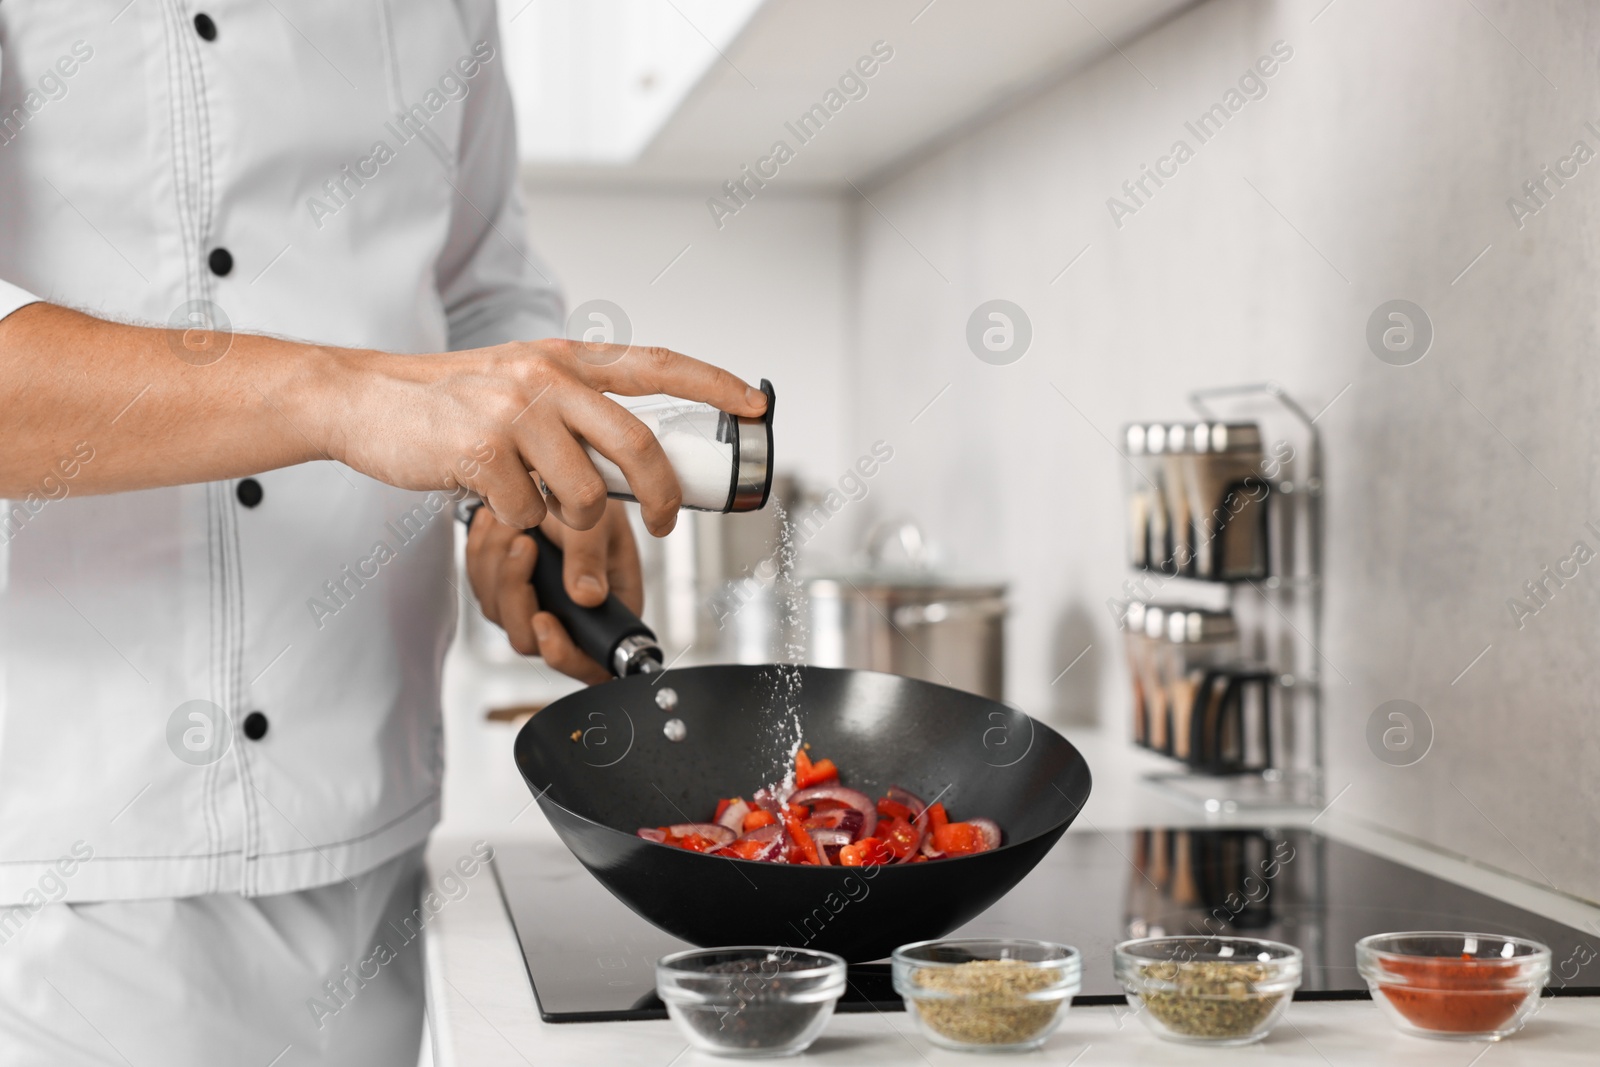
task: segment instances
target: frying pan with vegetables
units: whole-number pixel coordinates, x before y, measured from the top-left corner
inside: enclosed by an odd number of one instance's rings
[[[1083,757],[1065,738],[1016,709],[963,691],[900,676],[807,666],[706,666],[663,671],[652,633],[614,597],[599,609],[581,609],[562,590],[560,551],[543,537],[533,580],[541,607],[556,614],[586,653],[625,677],[562,697],[529,720],[514,742],[517,766],[558,834],[587,869],[622,902],[659,927],[696,945],[788,945],[835,952],[854,962],[881,959],[902,943],[939,937],[977,915],[1017,884],[1058,840],[1087,800],[1092,779]],[[746,860],[690,851],[639,838],[637,828],[709,821],[720,798],[750,794],[783,776],[797,729],[815,758],[831,758],[841,767],[844,785],[877,798],[896,785],[944,806],[952,819],[988,818],[1001,827],[1001,847],[971,855],[870,867],[816,866]],[[681,740],[669,739],[665,726],[671,718],[682,722]]]

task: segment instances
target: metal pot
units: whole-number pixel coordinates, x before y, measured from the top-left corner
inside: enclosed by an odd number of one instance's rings
[[[882,572],[853,575],[813,577],[805,582],[809,619],[807,662],[817,665],[881,671],[943,684],[995,700],[1003,699],[1005,584],[988,582],[959,582],[920,572]]]

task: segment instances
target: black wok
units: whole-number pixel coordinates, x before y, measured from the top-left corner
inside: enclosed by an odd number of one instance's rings
[[[567,696],[539,712],[519,731],[514,753],[522,774],[563,841],[609,891],[656,926],[697,945],[784,944],[835,952],[854,962],[879,959],[902,943],[941,936],[982,912],[1019,882],[1058,840],[1090,795],[1091,775],[1080,753],[1060,735],[1019,711],[963,691],[898,676],[814,667],[707,666],[625,677]],[[793,735],[792,707],[814,758],[831,757],[841,768],[844,784],[876,797],[896,783],[929,801],[942,800],[954,819],[989,817],[1003,828],[1003,846],[989,853],[914,864],[859,868],[774,864],[705,855],[645,841],[633,832],[640,827],[709,820],[720,797],[744,795],[777,778]],[[674,715],[687,726],[683,741],[668,741],[662,725]],[[664,687],[676,691],[677,707],[665,713],[655,699]],[[799,681],[792,695],[784,673]]]

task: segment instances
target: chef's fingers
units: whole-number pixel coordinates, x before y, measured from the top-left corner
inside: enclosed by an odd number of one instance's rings
[[[601,605],[608,594],[607,560],[611,537],[609,513],[594,527],[585,531],[565,530],[560,543],[564,557],[563,582],[568,595],[581,607],[592,608]],[[546,527],[558,525],[553,522],[547,522]]]
[[[590,657],[578,649],[554,615],[547,612],[539,612],[532,619],[543,659],[553,668],[562,673],[591,685],[607,681],[611,678],[611,674]]]
[[[766,410],[766,396],[730,372],[665,348],[574,343],[573,352],[576,358],[570,369],[583,381],[599,391],[634,396],[643,396],[659,393],[706,403],[737,416],[756,417]]]
[[[467,486],[481,497],[495,518],[504,525],[520,530],[534,527],[544,520],[548,512],[546,502],[535,480],[534,465],[531,461],[526,463],[514,452],[509,455],[499,456],[492,462],[481,465]]]
[[[642,613],[644,604],[644,587],[639,553],[625,507],[619,503],[612,509],[614,514],[608,514],[610,533],[606,565],[611,592],[636,614]]]
[[[486,618],[498,624],[500,620],[497,574],[511,541],[520,531],[501,523],[485,508],[475,514],[469,530],[466,552],[466,564],[470,583]]]
[[[597,522],[605,507],[605,486],[587,452],[575,446],[580,439],[618,467],[638,502],[646,528],[658,537],[671,532],[683,502],[683,490],[660,442],[646,425],[614,400],[576,382],[561,388],[556,400],[567,440],[549,440],[559,429],[543,421],[522,431],[523,437],[533,438],[533,451],[548,450],[557,453],[558,470],[547,462],[540,470],[553,495],[560,499],[560,510],[551,508],[566,525],[583,530]],[[592,507],[588,497],[580,499],[575,510],[554,481],[556,476],[573,478],[576,491],[599,494]],[[583,469],[574,469],[573,454],[568,445],[574,446]]]
[[[562,420],[533,421],[518,433],[518,447],[542,480],[549,514],[570,530],[586,530],[592,528],[603,516],[608,499],[606,486],[583,447]],[[573,388],[572,395],[586,394],[588,390]]]
[[[505,631],[513,648],[521,655],[537,655],[541,650],[533,628],[532,618],[539,608],[530,579],[537,557],[537,545],[526,533],[516,532],[503,553],[495,580],[500,624]]]

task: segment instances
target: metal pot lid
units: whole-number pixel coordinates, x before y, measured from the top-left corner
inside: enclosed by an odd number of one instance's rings
[[[801,579],[808,593],[825,596],[843,596],[852,593],[868,596],[910,597],[947,600],[1003,598],[1007,591],[1007,583],[993,579],[917,570],[882,570],[808,576]]]

